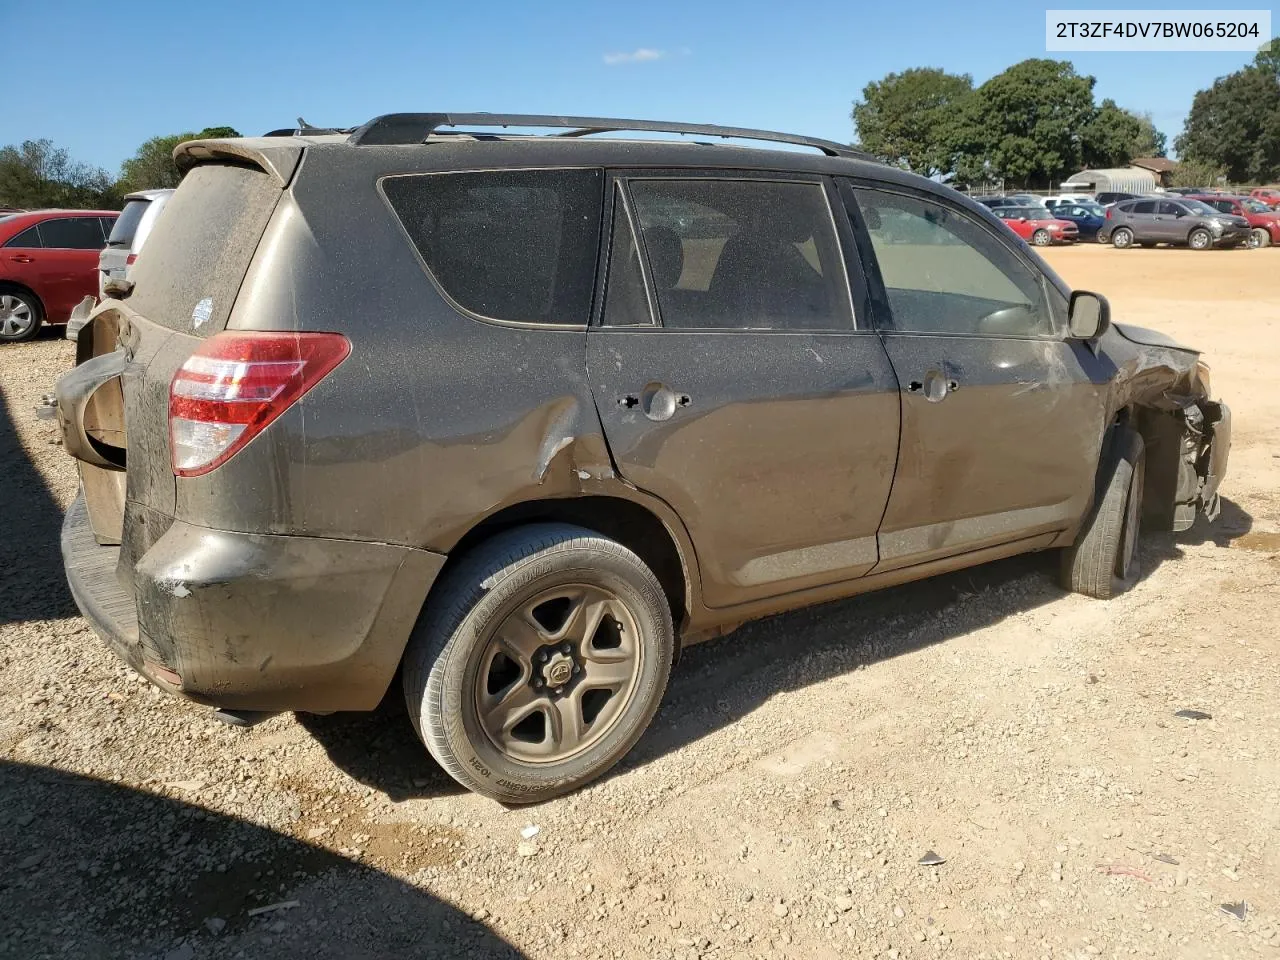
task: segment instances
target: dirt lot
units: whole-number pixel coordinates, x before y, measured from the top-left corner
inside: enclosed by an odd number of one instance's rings
[[[1024,558],[762,622],[686,653],[653,729],[613,776],[585,791],[532,809],[509,809],[457,790],[416,745],[403,715],[278,717],[244,733],[213,722],[208,711],[163,697],[115,662],[76,615],[62,581],[56,531],[76,485],[73,466],[31,407],[70,360],[70,344],[53,338],[0,350],[0,485],[5,491],[0,564],[0,957],[579,957],[1196,958],[1280,955],[1280,665],[1280,403],[1272,391],[1280,360],[1280,251],[1118,251],[1090,245],[1047,254],[1068,281],[1109,295],[1117,318],[1158,328],[1208,351],[1215,387],[1235,408],[1235,443],[1220,524],[1144,540],[1144,580],[1110,603],[1062,594],[1044,557]],[[1207,711],[1212,720],[1175,719],[1183,707]],[[1243,923],[1218,905],[1247,901]],[[939,867],[916,864],[928,849],[946,859]]]

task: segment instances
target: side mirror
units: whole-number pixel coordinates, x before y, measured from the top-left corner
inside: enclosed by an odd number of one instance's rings
[[[1069,302],[1069,334],[1072,339],[1093,341],[1102,336],[1110,326],[1110,311],[1109,302],[1102,295],[1086,291],[1078,290],[1072,292]]]

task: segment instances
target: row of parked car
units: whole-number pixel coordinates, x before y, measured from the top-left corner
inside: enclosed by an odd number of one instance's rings
[[[1280,191],[1255,190],[1253,195],[1235,195],[1182,188],[1159,195],[1100,193],[1095,197],[1077,193],[1045,198],[1028,195],[974,197],[988,207],[1018,235],[1039,246],[1093,239],[1122,249],[1134,246],[1153,247],[1161,243],[1198,249],[1245,246],[1258,249],[1280,241]]]
[[[123,280],[173,190],[149,190],[128,195],[122,211],[90,210],[56,210],[16,211],[0,214],[0,342],[24,341],[35,337],[43,322],[66,323],[80,305],[91,306],[96,297],[104,296],[109,280]]]

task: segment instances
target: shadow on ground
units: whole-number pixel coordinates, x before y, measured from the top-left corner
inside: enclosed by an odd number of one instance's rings
[[[274,831],[171,799],[48,768],[0,761],[0,942],[0,957],[33,960],[56,957],[133,958],[176,960],[223,957],[389,960],[396,958],[519,958],[523,955],[485,927],[445,903],[389,875]],[[249,916],[255,908],[297,900],[297,905]]]
[[[1001,560],[961,571],[748,623],[731,635],[687,649],[674,670],[663,705],[647,733],[614,772],[635,768],[732,723],[778,693],[808,685],[994,625],[1011,616],[1060,599],[1064,593],[1057,583],[1058,553],[1054,551]],[[394,800],[438,795],[460,789],[426,754],[413,732],[402,705],[398,680],[377,713],[299,718],[336,764],[355,778],[388,794]],[[1141,545],[1142,577],[1183,555],[1182,546],[1210,542],[1221,548],[1249,532],[1253,520],[1237,503],[1223,499],[1220,519],[1213,526],[1201,519],[1186,533],[1145,535]]]
[[[0,385],[0,482],[7,494],[0,498],[0,599],[0,624],[72,617],[78,613],[66,584],[60,550],[60,536],[63,512],[20,442],[15,425],[18,417],[34,417],[34,410],[16,410],[10,394]]]

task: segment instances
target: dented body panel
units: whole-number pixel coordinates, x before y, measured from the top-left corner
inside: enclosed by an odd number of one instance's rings
[[[216,164],[255,165],[267,176],[234,192],[262,206],[247,228],[253,254],[245,269],[214,277],[218,291],[204,312],[198,289],[165,317],[148,308],[146,291],[98,306],[77,336],[78,368],[61,384],[59,409],[69,452],[81,458],[87,504],[69,511],[62,542],[73,592],[86,616],[130,664],[170,689],[215,706],[249,710],[371,709],[388,688],[416,618],[448,561],[505,524],[563,519],[616,534],[654,567],[690,640],[743,620],[1023,552],[1069,544],[1091,508],[1100,459],[1116,422],[1134,422],[1148,440],[1150,519],[1175,529],[1214,509],[1229,447],[1230,412],[1206,397],[1195,352],[1117,323],[1096,340],[938,337],[898,333],[875,321],[883,305],[867,288],[849,221],[839,220],[857,326],[846,333],[700,332],[589,327],[587,315],[548,325],[496,322],[467,314],[444,294],[377,186],[384,177],[509,167],[588,166],[611,171],[713,167],[875,183],[937,194],[986,222],[1067,297],[1065,284],[983,207],[909,174],[851,159],[688,144],[561,140],[434,141],[424,145],[353,147],[343,138],[321,136],[199,143],[178,151],[190,181],[216,179]],[[170,461],[166,402],[173,375],[204,339],[222,330],[339,332],[351,342],[350,356],[225,463],[203,476],[175,477]],[[688,394],[677,415],[657,422],[624,402],[656,383]],[[100,391],[116,391],[125,418],[121,455],[104,448],[85,410],[114,410]],[[184,183],[165,217],[199,200]]]

